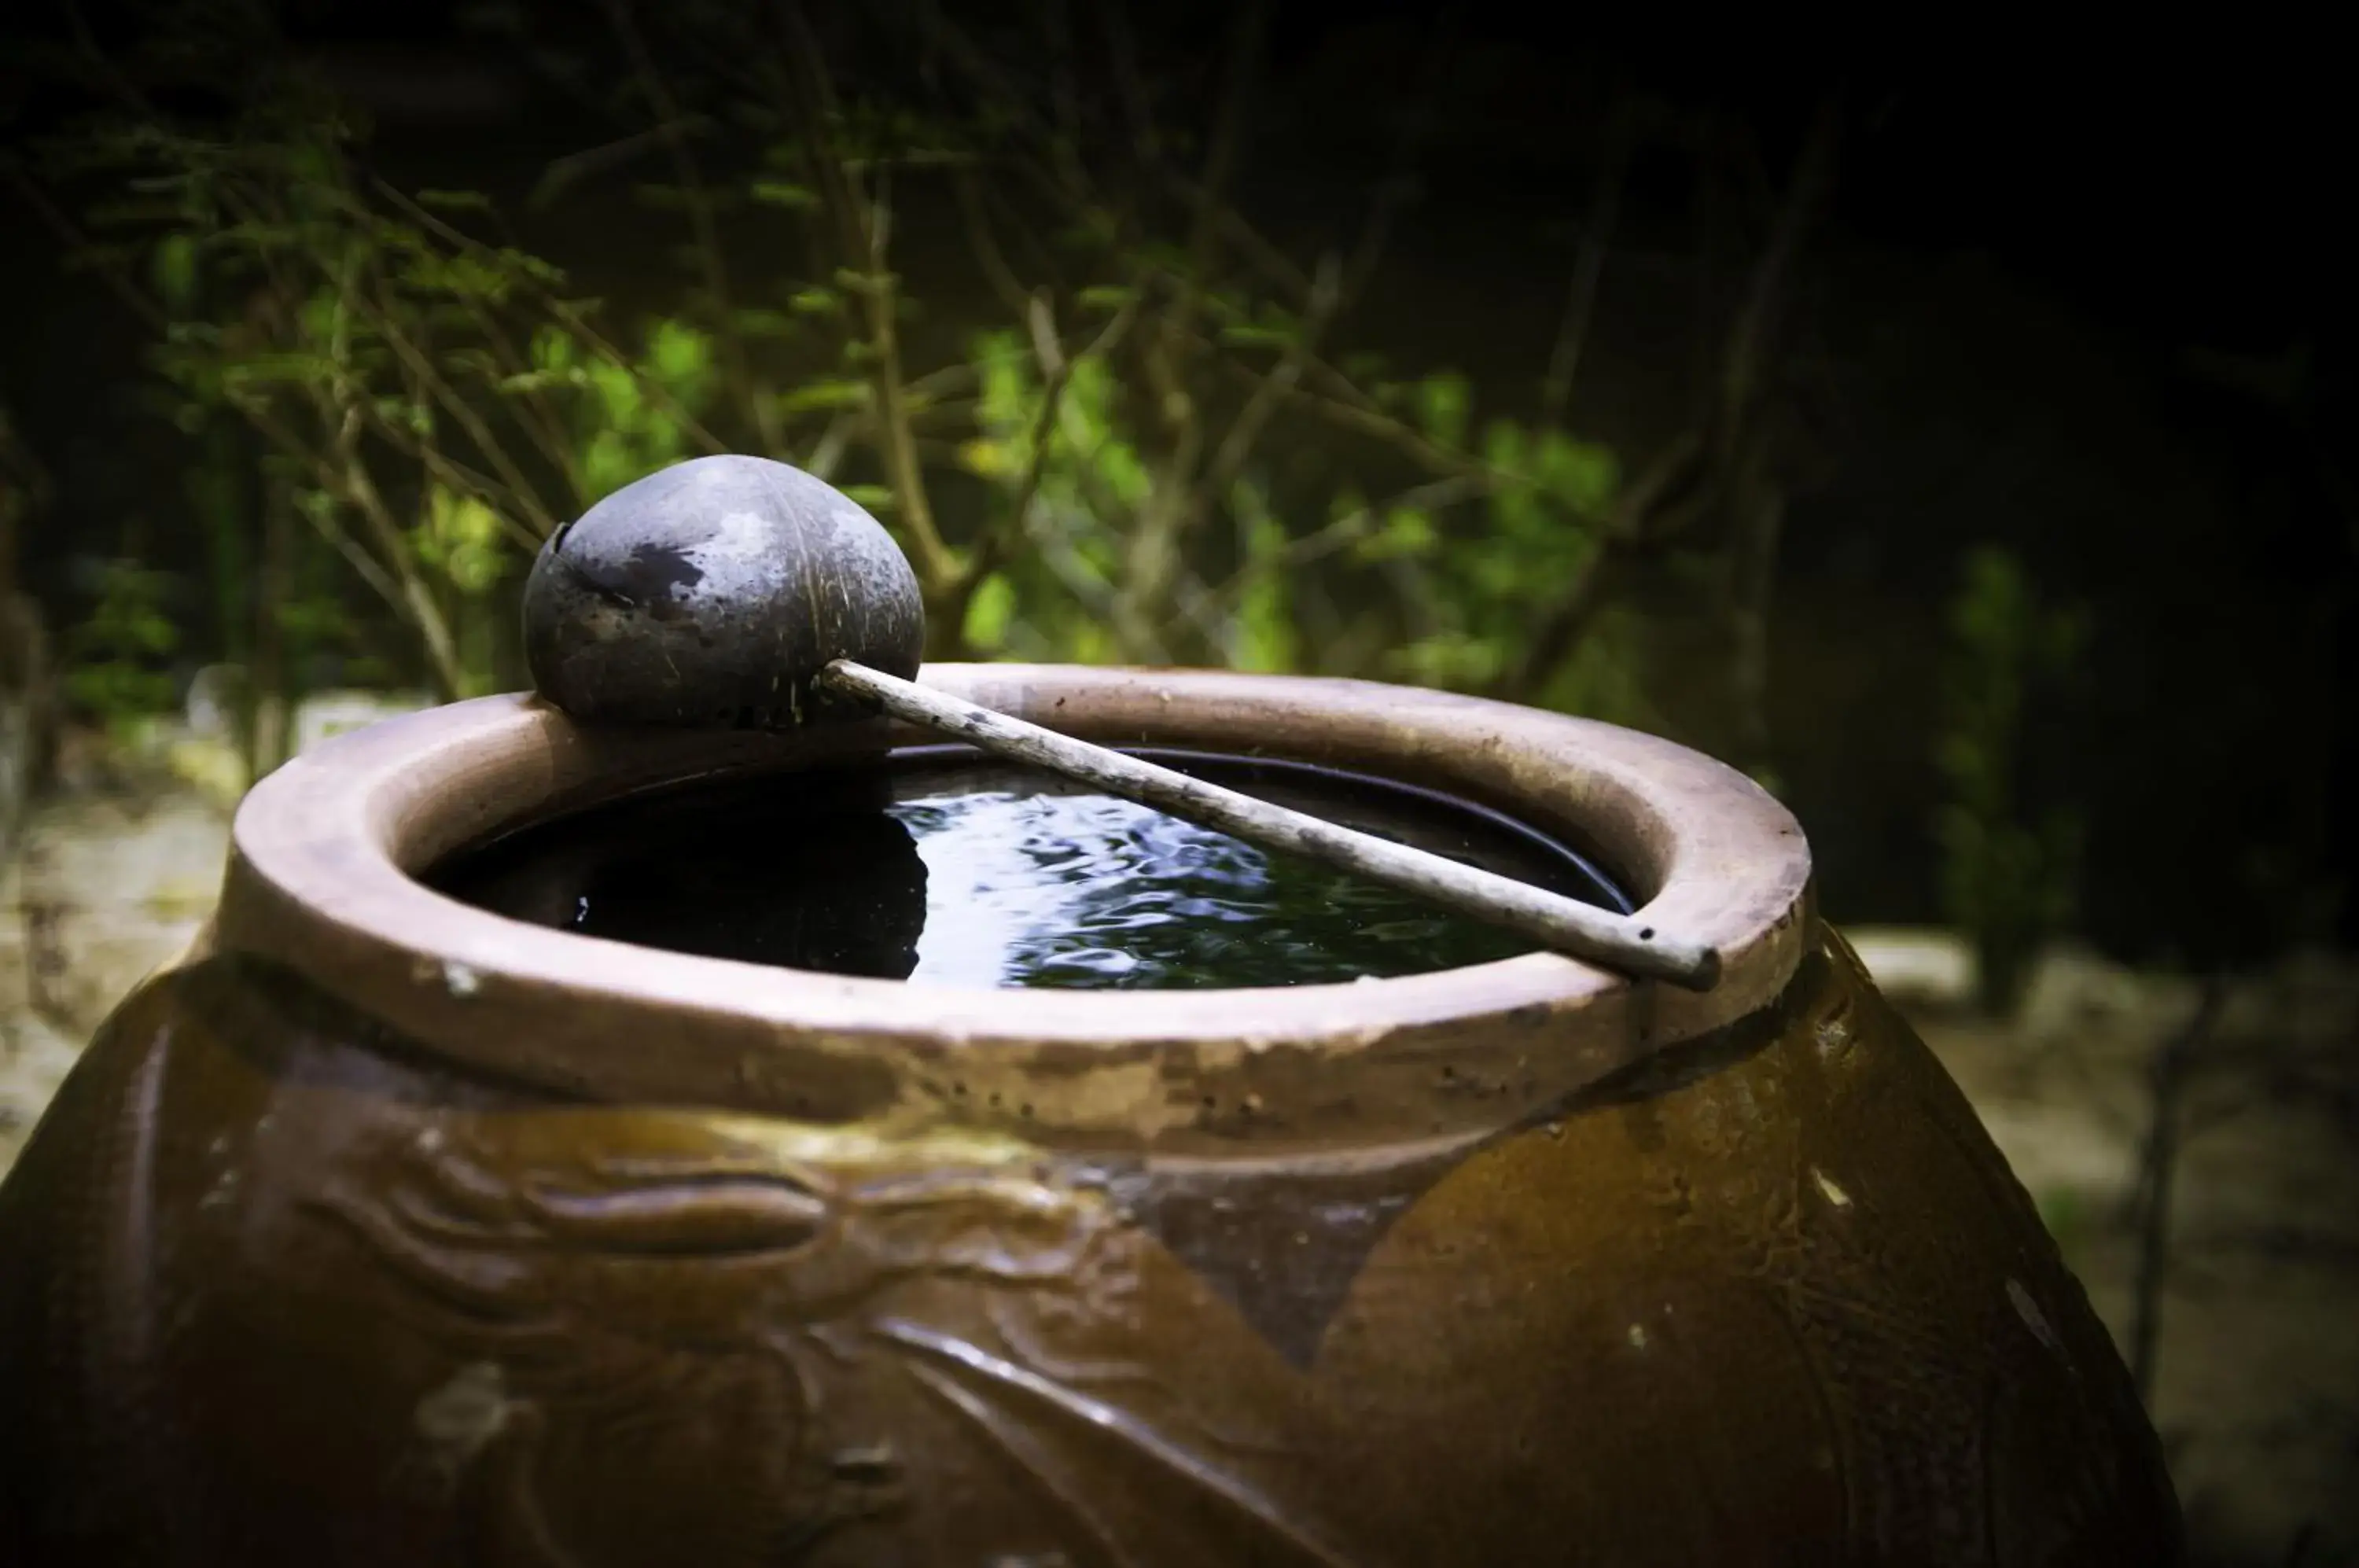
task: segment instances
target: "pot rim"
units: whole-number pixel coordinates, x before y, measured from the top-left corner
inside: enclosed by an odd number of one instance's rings
[[[240,807],[211,948],[288,967],[430,1053],[516,1083],[599,1100],[680,1105],[898,1128],[942,1122],[999,1127],[1036,1141],[1212,1149],[1464,1134],[1555,1101],[1649,1052],[1723,1028],[1773,1002],[1795,972],[1808,926],[1810,851],[1792,815],[1745,776],[1687,747],[1617,726],[1458,694],[1333,679],[1090,666],[929,665],[919,679],[970,701],[1104,744],[1212,747],[1358,768],[1455,792],[1594,844],[1649,921],[1720,950],[1723,978],[1705,994],[1622,977],[1551,953],[1350,984],[1182,991],[981,990],[810,973],[625,944],[510,920],[450,898],[413,878],[448,853],[527,822],[694,777],[787,769],[939,739],[882,720],[788,735],[583,727],[529,694],[484,697],[386,720],[323,743],[256,783]]]

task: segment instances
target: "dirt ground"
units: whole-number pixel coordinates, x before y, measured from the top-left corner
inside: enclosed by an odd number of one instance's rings
[[[2201,1563],[2272,1568],[2359,1564],[2359,964],[2310,956],[2232,986],[2185,1083],[2151,1399]],[[2154,1098],[2148,1074],[2158,1044],[2187,1026],[2197,1007],[2196,986],[2180,979],[2127,974],[2069,951],[2050,955],[2020,1022],[1995,1027],[1921,997],[1901,999],[2037,1200],[2102,1316],[2128,1355],[2140,1246],[2135,1216],[2140,1161]],[[1874,933],[1861,933],[1874,967]]]
[[[2279,1568],[2359,1564],[2359,962],[2308,958],[2240,983],[2229,995],[2188,1086],[2153,1401],[2202,1563]],[[1939,931],[1854,931],[1871,965],[1959,1080],[2041,1207],[2115,1336],[2127,1345],[2139,1248],[2134,1215],[2154,1050],[2193,1016],[2197,991],[2183,979],[2128,974],[2068,950],[2049,955],[2019,1021],[2002,1027],[1975,1020],[1956,1004],[1965,975],[1959,946]],[[91,782],[36,805],[0,877],[0,1174],[5,1172],[76,1051],[125,989],[186,943],[216,895],[230,815],[221,791],[150,778]]]

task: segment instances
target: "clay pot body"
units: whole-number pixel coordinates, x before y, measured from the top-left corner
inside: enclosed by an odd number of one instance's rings
[[[910,743],[884,724],[798,736],[587,734],[529,700],[491,698],[375,726],[288,765],[247,799],[216,924],[187,961],[135,992],[99,1035],[0,1192],[0,1564],[881,1564],[2162,1563],[2178,1560],[2179,1519],[2154,1437],[2104,1330],[1970,1106],[1810,906],[1808,850],[1782,809],[1718,765],[1648,737],[1523,709],[1350,683],[1155,672],[938,666],[929,681],[1101,741],[1265,750],[1443,787],[1588,839],[1664,922],[1722,946],[1726,977],[1703,996],[1629,984],[1551,954],[1357,985],[1185,993],[968,992],[777,971],[590,941],[450,904],[404,876],[491,830],[659,781]]]

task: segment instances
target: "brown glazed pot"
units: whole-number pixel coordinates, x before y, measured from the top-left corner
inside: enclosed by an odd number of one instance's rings
[[[2154,1436],[2101,1323],[1968,1104],[1812,909],[1807,844],[1788,814],[1739,775],[1674,745],[1594,723],[1424,691],[1308,679],[999,666],[932,668],[931,682],[1091,739],[1268,752],[1441,787],[1593,844],[1662,925],[1721,945],[1726,978],[1708,995],[1630,983],[1552,954],[1358,985],[1193,992],[962,991],[786,971],[625,946],[504,920],[436,896],[407,875],[492,831],[664,780],[805,763],[919,738],[879,724],[797,736],[588,732],[528,698],[487,698],[375,725],[286,766],[244,803],[217,920],[189,957],[128,998],[86,1053],[0,1195],[0,1561],[9,1564],[773,1565],[2122,1564],[2176,1562],[2180,1519]]]

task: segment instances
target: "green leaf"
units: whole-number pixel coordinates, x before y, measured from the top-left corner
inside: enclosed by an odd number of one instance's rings
[[[996,651],[1003,648],[1017,600],[1015,588],[1004,573],[995,572],[985,577],[970,598],[962,627],[965,643],[978,651]]]
[[[564,372],[577,365],[581,357],[579,347],[571,334],[555,327],[544,327],[535,333],[530,347],[530,356],[537,369],[546,373]]]
[[[471,256],[440,256],[423,254],[411,259],[400,271],[401,281],[422,292],[445,294],[460,299],[479,299],[494,303],[504,301],[513,288],[510,275]]]
[[[1238,323],[1222,327],[1217,333],[1221,342],[1235,346],[1262,346],[1285,348],[1296,342],[1297,332],[1288,329],[1256,324]]]
[[[822,379],[803,384],[781,395],[777,403],[781,411],[790,413],[821,409],[834,410],[866,407],[870,397],[870,387],[866,382],[848,379]]]
[[[889,487],[874,485],[851,485],[840,487],[841,493],[859,505],[872,511],[892,511],[895,506],[895,495]]]
[[[818,198],[810,189],[800,184],[777,180],[759,180],[753,182],[750,191],[755,200],[760,202],[793,211],[808,210],[817,205]]]
[[[174,312],[186,312],[194,302],[198,283],[197,243],[186,234],[176,234],[166,236],[157,248],[152,270],[157,292]]]
[[[962,443],[958,454],[961,466],[979,477],[1013,485],[1023,471],[1024,465],[1011,443],[980,439]]]
[[[503,532],[498,516],[477,496],[457,495],[437,485],[430,493],[425,527],[410,535],[413,549],[422,562],[441,573],[462,594],[478,598],[495,585],[504,570]]]
[[[596,395],[606,429],[602,434],[612,434],[621,441],[623,431],[636,426],[645,403],[637,379],[627,368],[602,360],[586,366],[585,376]]]
[[[1453,373],[1441,373],[1428,377],[1418,385],[1416,408],[1418,419],[1428,437],[1438,445],[1455,450],[1464,445],[1471,408],[1471,387],[1465,378]]]
[[[1495,677],[1504,661],[1504,650],[1498,640],[1450,630],[1401,646],[1386,661],[1393,671],[1420,684],[1448,687],[1479,687]]]
[[[544,259],[516,249],[504,247],[495,253],[499,260],[517,272],[550,288],[562,286],[566,275],[560,267]],[[596,300],[572,302],[585,313],[595,310]]]
[[[1151,240],[1142,243],[1136,249],[1137,259],[1178,278],[1185,278],[1192,272],[1190,257],[1181,246],[1168,241]]]
[[[408,430],[419,437],[431,437],[435,421],[431,408],[424,402],[396,396],[382,396],[373,400],[379,417],[388,424]]]
[[[1552,430],[1542,432],[1535,463],[1536,477],[1541,488],[1575,515],[1593,517],[1605,511],[1618,485],[1618,463],[1612,450],[1602,445],[1580,441]]]
[[[711,341],[705,333],[677,319],[664,318],[654,327],[647,360],[654,378],[669,389],[692,385],[708,373],[712,361]]]
[[[781,339],[792,336],[798,329],[795,321],[785,312],[759,308],[737,308],[730,313],[730,324],[740,336],[750,339]]]
[[[594,432],[583,452],[582,464],[584,486],[593,498],[602,497],[642,476],[645,471],[636,461],[621,431],[609,427]]]
[[[1429,516],[1419,509],[1397,507],[1387,511],[1380,529],[1357,542],[1353,550],[1354,558],[1364,561],[1421,558],[1432,554],[1439,546],[1439,537]]]
[[[1485,428],[1483,445],[1484,460],[1488,466],[1501,473],[1521,478],[1525,476],[1527,440],[1521,427],[1509,420],[1495,419]]]
[[[224,385],[233,390],[247,386],[280,384],[316,385],[336,379],[340,369],[333,361],[323,355],[294,353],[255,354],[223,367]]]
[[[450,211],[491,211],[492,203],[484,193],[473,191],[441,189],[421,189],[415,193],[415,198],[421,206]]]

